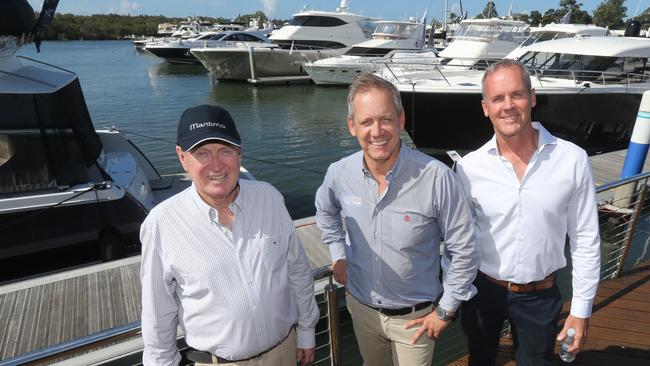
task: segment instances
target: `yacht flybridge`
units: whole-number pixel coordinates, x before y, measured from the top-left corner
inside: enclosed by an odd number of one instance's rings
[[[274,45],[257,47],[250,47],[246,45],[236,45],[232,47],[208,47],[192,48],[191,52],[216,79],[243,80],[254,77],[287,76],[305,75],[303,63],[342,54],[354,45],[369,39],[375,27],[374,20],[370,17],[348,12],[348,0],[341,0],[341,6],[334,11],[317,11],[304,9],[298,13],[294,14],[289,24],[273,32],[270,38]]]
[[[643,92],[650,89],[649,77],[650,39],[641,38],[576,36],[578,37],[538,42],[527,47],[526,52],[518,59],[528,68],[537,97],[537,104],[533,111],[533,120],[541,121],[548,130],[559,137],[575,142],[591,155],[622,149],[627,146]],[[418,147],[444,151],[449,149],[464,150],[476,149],[488,140],[492,134],[491,124],[483,114],[481,106],[481,79],[484,71],[449,72],[444,68],[438,67],[426,74],[422,73],[393,81],[400,91],[406,111],[406,129]]]
[[[304,65],[305,70],[316,84],[350,84],[357,74],[370,72],[373,68],[373,61],[385,61],[389,59],[398,58],[405,52],[422,50],[424,45],[426,20],[424,17],[421,22],[409,21],[377,21],[375,31],[372,35],[373,39],[355,45],[342,55],[310,62]]]

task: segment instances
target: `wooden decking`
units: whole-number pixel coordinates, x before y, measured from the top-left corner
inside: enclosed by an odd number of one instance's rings
[[[650,261],[635,270],[617,279],[604,281],[600,283],[595,301],[587,339],[583,351],[578,354],[573,364],[578,365],[609,366],[613,365],[622,366],[645,366],[650,365]],[[497,365],[515,366],[512,339],[508,336],[501,339]],[[453,363],[454,366],[467,365],[467,356]],[[564,318],[568,313],[570,301],[564,305],[563,312]],[[557,359],[555,365],[567,365]]]

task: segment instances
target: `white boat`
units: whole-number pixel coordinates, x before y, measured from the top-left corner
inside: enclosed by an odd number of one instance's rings
[[[494,18],[489,19],[467,19],[460,22],[454,31],[454,36],[446,48],[438,53],[439,59],[432,59],[428,54],[420,60],[409,58],[407,62],[402,63],[395,60],[388,62],[374,61],[378,64],[373,72],[381,77],[394,82],[416,78],[425,78],[433,73],[437,74],[437,69],[443,65],[447,73],[457,72],[464,73],[468,68],[485,69],[490,63],[502,58],[516,48],[526,39],[528,28],[524,22]]]
[[[536,90],[537,104],[533,111],[533,120],[541,121],[547,129],[557,136],[575,142],[591,155],[625,148],[628,144],[643,92],[650,89],[648,70],[650,54],[650,39],[606,36],[579,36],[531,44],[519,59],[529,70],[533,86]],[[462,72],[452,72],[442,67],[436,67],[428,75],[420,74],[394,82],[400,91],[406,114],[406,129],[417,147],[442,151],[451,149],[460,150],[472,150],[478,148],[492,136],[492,128],[481,107],[482,91],[481,81],[483,70],[466,70]]]
[[[233,47],[223,47],[215,48],[206,47],[190,49],[192,53],[216,79],[235,80],[243,80],[260,77],[305,75],[303,63],[342,54],[354,45],[369,39],[375,27],[373,18],[348,12],[348,0],[341,0],[341,6],[335,11],[316,11],[303,9],[301,12],[294,14],[289,24],[273,32],[270,38],[274,45],[264,45],[260,47],[250,47],[244,44]]]
[[[396,53],[401,53],[405,51],[420,51],[424,45],[425,21],[423,18],[423,22],[417,23],[413,21],[377,21],[375,31],[372,35],[373,39],[355,45],[342,55],[315,61],[304,64],[305,70],[316,84],[350,84],[357,74],[371,72],[374,65],[373,61],[390,59],[394,57]]]
[[[192,39],[184,39],[168,38],[155,42],[147,43],[144,49],[157,56],[171,63],[194,64],[200,63],[190,52],[190,48],[203,47],[233,47],[239,44],[257,46],[263,43],[271,43],[264,34],[256,32],[232,31],[221,31],[219,32],[209,32]]]
[[[604,36],[608,35],[608,29],[603,27],[581,24],[552,23],[539,27],[530,28],[530,34],[520,45],[505,56],[506,58],[515,59],[519,58],[526,51],[526,47],[538,42],[566,38],[572,38],[577,35],[598,36]]]
[[[441,63],[452,66],[472,66],[481,60],[497,60],[502,58],[518,46],[525,40],[526,36],[527,25],[521,21],[498,19],[500,18],[493,18],[489,19],[468,19],[461,21],[456,31],[452,40],[445,49],[440,52]]]

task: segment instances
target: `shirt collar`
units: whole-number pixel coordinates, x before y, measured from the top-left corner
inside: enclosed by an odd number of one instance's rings
[[[192,183],[191,194],[192,199],[199,211],[201,216],[206,217],[209,222],[213,222],[218,223],[218,215],[217,210],[205,202],[201,197],[198,192],[194,183]],[[244,185],[239,184],[239,192],[234,202],[229,205],[230,210],[236,215],[241,211],[242,207],[244,191],[245,191]]]
[[[545,146],[549,145],[553,145],[557,144],[557,138],[551,134],[538,122],[532,122],[531,124],[533,128],[539,131],[538,140],[538,146],[536,151],[541,151]],[[498,150],[497,145],[496,135],[493,135],[486,145],[488,153],[495,155],[500,155]]]
[[[403,161],[405,160],[408,153],[408,149],[404,143],[400,140],[400,148],[397,159],[394,165],[387,174],[387,176],[393,176],[397,175],[401,168],[404,164]],[[372,176],[371,172],[367,168],[365,164],[364,154],[361,151],[359,163],[362,173],[366,176]]]

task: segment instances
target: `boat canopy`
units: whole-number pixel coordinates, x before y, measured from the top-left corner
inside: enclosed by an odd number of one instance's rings
[[[557,53],[598,56],[611,57],[650,57],[650,39],[642,38],[602,36],[581,36],[579,35],[573,38],[567,38],[535,43],[527,48],[528,53],[536,52]]]
[[[490,19],[482,19],[462,20],[455,32],[454,39],[484,39],[489,40],[494,39],[511,41],[519,43],[523,41],[527,26],[524,22],[518,21],[501,20],[496,18]]]
[[[417,39],[420,35],[424,26],[422,23],[387,21],[377,21],[375,30],[372,35],[373,39]]]
[[[2,113],[0,120],[0,194],[4,194],[75,185],[88,182],[89,169],[100,155],[102,147],[99,137],[95,131],[87,109],[78,78],[73,74],[72,78],[64,85],[44,86],[32,81],[30,85],[37,85],[32,92],[23,88],[20,92],[0,88],[0,109]]]

